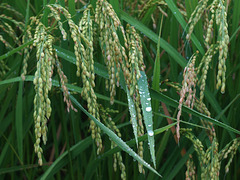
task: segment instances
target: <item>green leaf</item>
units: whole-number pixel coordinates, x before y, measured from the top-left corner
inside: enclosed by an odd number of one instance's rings
[[[23,94],[23,81],[20,81],[19,83],[19,87],[17,99],[16,110],[16,119],[15,119],[16,124],[16,128],[17,144],[19,156],[22,162],[23,160],[23,125],[22,110],[23,104],[23,100],[22,96],[23,98],[22,92]]]
[[[138,142],[137,127],[138,129],[137,121],[136,116],[137,118],[137,114],[136,112],[134,103],[130,95],[130,93],[127,87],[126,88],[127,94],[128,104],[129,110],[131,117],[131,121],[132,125],[135,138],[137,146],[138,146]]]
[[[208,121],[221,127],[222,127],[227,130],[230,134],[234,132],[235,133],[240,135],[240,131],[237,130],[233,128],[225,123],[225,124],[215,119],[211,118],[192,109],[185,106],[183,106],[183,111],[184,111],[191,114]],[[163,94],[150,89],[151,95],[152,98],[165,103],[173,107],[177,108],[178,106],[178,102],[175,100]],[[22,81],[22,78],[20,77],[15,77],[17,78],[13,78],[2,81],[0,81],[0,86],[3,85],[5,85],[11,83]],[[76,92],[81,92],[80,88],[79,87],[67,84],[67,88],[68,86],[69,90],[72,90]],[[26,81],[33,81],[34,77],[32,76],[26,76],[25,82]],[[59,87],[59,82],[55,80],[53,80],[53,86],[55,86]],[[100,97],[106,100],[108,97],[101,95]],[[117,102],[123,105],[127,105],[125,103],[121,102],[115,101],[117,104]],[[72,89],[70,88],[73,87]]]
[[[161,75],[160,66],[161,68],[160,63],[161,65],[160,60],[160,48],[161,36],[162,26],[163,18],[163,14],[162,16],[160,25],[159,36],[157,46],[157,54],[155,60],[153,74],[152,88],[157,91],[161,90],[160,89],[160,73]],[[158,102],[154,100],[152,100],[152,104],[153,110],[154,112],[158,112],[159,108],[159,102]],[[156,117],[154,117],[154,122],[156,122]]]
[[[121,10],[120,9],[121,18],[125,21],[133,26],[145,35],[150,39],[156,43],[158,43],[158,35],[154,33],[151,29],[148,28],[140,22],[132,17],[128,14]],[[177,63],[181,65],[181,67],[185,67],[187,63],[187,62],[172,46],[164,40],[165,39],[160,38],[161,43],[160,45]]]
[[[145,161],[129,147],[124,141],[120,138],[112,131],[99,121],[85,110],[77,100],[71,95],[70,94],[70,98],[75,105],[79,108],[90,118],[94,121],[96,125],[100,127],[117,145],[123,150],[126,152],[136,160],[151,171],[155,173],[156,174],[161,177],[162,176]],[[154,134],[154,132],[151,133]]]
[[[41,177],[40,179],[42,180],[46,180],[51,178],[52,180],[52,176],[56,173],[64,166],[69,162],[68,155],[68,153],[71,153],[71,155],[72,159],[76,158],[76,157],[89,147],[92,143],[92,141],[91,137],[89,137],[82,140],[72,147],[71,147],[69,152],[68,151],[63,153],[63,154],[58,157]]]
[[[113,0],[111,0],[109,1],[117,15],[119,15],[120,6],[119,1]]]
[[[151,16],[153,14],[157,7],[156,5],[151,5],[146,11],[146,12],[141,20],[141,21],[144,25],[148,26],[148,24],[152,21]],[[159,0],[155,0],[150,3],[154,3]]]
[[[140,96],[142,109],[143,113],[144,121],[146,128],[148,136],[148,142],[149,144],[151,157],[153,161],[154,166],[156,167],[155,149],[154,148],[155,144],[154,139],[153,125],[152,116],[153,116],[152,111],[150,94],[148,88],[148,84],[146,75],[144,71],[141,71],[141,76],[138,81],[139,92]]]
[[[179,10],[174,3],[174,1],[170,0],[166,0],[166,2],[168,5],[168,6],[172,12],[175,17],[178,21],[184,30],[186,30],[187,24]],[[193,33],[191,35],[191,39],[194,44],[203,56],[205,53],[205,52],[201,44]]]
[[[162,20],[161,19],[160,29],[159,36],[157,46],[157,53],[154,65],[153,77],[152,88],[157,91],[159,91],[160,87],[159,89],[160,77],[160,48],[161,36],[162,24],[163,18]],[[162,15],[162,19],[163,17]]]
[[[71,14],[72,18],[74,21],[75,23],[76,21],[75,22],[76,18],[75,14],[76,16],[75,2],[74,0],[69,0],[68,2],[68,6],[70,14]]]
[[[237,94],[237,95],[225,108],[217,115],[216,119],[219,120],[221,116],[225,115],[224,114],[230,107],[240,96],[240,94]]]
[[[22,81],[22,78],[20,77],[16,77],[14,78],[9,79],[2,81],[0,81],[0,86],[2,85],[6,85],[8,84]],[[71,91],[78,93],[81,93],[82,92],[82,88],[79,87],[71,84],[66,84],[67,88]],[[107,101],[110,101],[110,98],[106,96],[96,93],[96,96],[100,99]],[[60,82],[56,80],[52,80],[52,85],[56,87],[60,87],[59,83]],[[113,101],[117,104],[123,105],[124,106],[128,106],[127,103],[122,102],[122,101],[117,100]],[[25,76],[25,81],[33,81],[34,77],[35,76]]]
[[[192,109],[188,107],[183,105],[182,108],[183,111],[205,120],[210,122],[227,130],[235,133],[240,135],[240,131],[237,130],[215,119],[209,117]],[[151,89],[150,91],[151,93],[151,97],[154,99],[158,100],[167,104],[173,107],[178,108],[179,102],[161,93],[155,91]]]
[[[76,64],[76,59],[74,53],[72,53],[72,52],[65,49],[61,48],[57,46],[54,46],[54,47],[56,50],[58,56],[64,59],[73,64]],[[96,74],[107,79],[109,78],[108,75],[107,68],[101,64],[96,62],[94,64],[94,69]]]
[[[139,156],[130,148],[126,145],[127,144],[123,141],[113,132],[96,119],[83,108],[73,96],[70,96],[71,99],[73,103],[74,103],[88,116],[107,134],[108,134],[111,139],[120,147],[135,159],[144,166],[151,170],[151,171],[155,173],[159,176],[162,176],[146,162]],[[21,77],[16,77],[18,78],[14,78],[3,81],[0,82],[0,85],[21,81]],[[33,81],[34,77],[32,76],[26,76],[26,81]],[[53,82],[53,86],[56,86],[57,80],[56,83],[53,79],[52,84]],[[153,130],[152,133],[153,135]],[[155,160],[155,155],[154,158]],[[68,85],[67,87],[69,87]],[[75,89],[76,91],[76,88]],[[149,131],[148,132],[149,134]]]
[[[32,44],[33,42],[33,40],[32,40],[28,42],[20,46],[19,46],[16,48],[10,51],[9,51],[3,55],[1,56],[0,57],[0,61],[6,58],[7,58],[12,55],[16,53],[26,47]]]
[[[132,17],[123,11],[120,11],[121,17],[124,20],[133,26],[144,34],[156,43],[158,42],[158,36],[152,31],[148,28]],[[186,66],[187,62],[174,48],[163,39],[161,39],[161,43],[160,45],[180,66],[184,68]],[[209,102],[216,112],[218,114],[222,111],[218,103],[214,97],[214,96],[208,89],[208,87],[206,87],[205,90],[205,96]],[[171,10],[174,10],[176,6],[175,5],[172,1],[167,1],[169,2],[168,6],[174,8]],[[226,124],[228,123],[226,117],[222,115],[221,120]],[[181,14],[179,15],[179,10],[175,10],[177,15],[178,13],[179,17],[175,15],[175,13],[173,13],[178,20],[183,18],[180,18]],[[234,137],[233,132],[229,131],[228,132],[233,139]],[[194,44],[199,48],[200,45],[198,43]],[[192,37],[192,41],[195,42],[194,39],[194,34]],[[204,52],[200,51],[200,48],[199,50],[200,52],[204,54]],[[182,19],[180,22],[183,23]]]
[[[121,148],[117,146],[114,148],[109,150],[100,156],[95,160],[89,163],[85,176],[86,179],[91,179],[93,172],[101,161],[102,160],[107,157],[108,157],[113,154],[118,152],[121,151]],[[170,124],[161,128],[154,130],[154,132],[155,136],[163,132],[165,132],[169,129],[177,124],[177,122]],[[129,145],[129,147],[133,147],[134,146],[136,142],[135,139],[133,139],[131,140],[126,142],[127,145]],[[139,142],[145,141],[148,137],[147,133],[142,136],[138,137]]]

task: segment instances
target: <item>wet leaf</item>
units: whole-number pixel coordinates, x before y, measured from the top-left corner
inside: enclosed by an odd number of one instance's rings
[[[141,71],[141,76],[138,81],[139,92],[140,96],[142,109],[143,113],[144,121],[148,136],[148,142],[149,144],[151,157],[153,161],[154,166],[156,167],[155,152],[154,145],[155,147],[154,136],[153,128],[153,124],[152,115],[153,117],[152,111],[150,94],[148,89],[148,85],[147,78],[145,72]]]

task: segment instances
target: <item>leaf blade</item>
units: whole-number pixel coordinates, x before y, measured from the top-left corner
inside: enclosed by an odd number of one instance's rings
[[[137,129],[138,125],[137,124],[137,120],[136,118],[137,114],[136,112],[134,103],[130,95],[130,93],[127,87],[126,88],[127,94],[128,104],[129,110],[131,117],[131,122],[135,138],[137,146],[138,144],[138,140]]]
[[[23,104],[23,99],[22,95],[23,91],[23,81],[20,81],[19,84],[19,88],[17,97],[16,110],[16,114],[15,118],[16,128],[17,142],[19,157],[21,160],[22,162],[23,160],[23,123],[22,119],[23,120],[22,116]]]
[[[158,175],[160,177],[162,176],[145,161],[129,147],[124,141],[120,138],[112,131],[99,121],[85,110],[77,100],[71,95],[70,94],[70,98],[73,103],[79,108],[90,118],[94,121],[96,125],[97,125],[113,140],[120,148],[126,152],[136,160],[151,171]]]
[[[146,75],[144,71],[141,71],[141,76],[138,81],[139,92],[140,96],[141,104],[143,113],[144,121],[148,136],[148,142],[149,144],[151,157],[153,161],[154,166],[156,167],[155,149],[154,148],[155,145],[153,128],[152,111],[150,94],[148,88],[148,84]]]

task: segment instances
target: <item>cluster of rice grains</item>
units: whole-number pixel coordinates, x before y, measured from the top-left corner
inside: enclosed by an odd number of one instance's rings
[[[93,56],[93,39],[96,35],[100,43],[104,60],[108,70],[110,80],[106,82],[107,89],[110,89],[110,103],[113,104],[116,93],[116,86],[119,86],[120,78],[120,72],[122,71],[128,88],[132,97],[134,97],[134,102],[137,109],[137,116],[139,124],[138,131],[139,136],[144,134],[144,130],[142,120],[142,114],[140,106],[140,97],[138,89],[137,82],[140,76],[140,71],[145,69],[143,61],[141,40],[134,28],[128,25],[126,33],[112,7],[107,1],[99,0],[96,7],[95,14],[95,25],[92,16],[93,9],[90,5],[86,8],[78,26],[74,23],[68,10],[57,4],[46,6],[51,10],[49,16],[55,19],[64,39],[68,38],[61,22],[60,14],[64,15],[69,26],[71,35],[74,42],[74,51],[76,58],[76,62],[77,70],[76,75],[82,79],[83,87],[81,95],[87,102],[88,111],[97,119],[100,121],[100,108],[101,110],[101,118],[108,127],[117,133],[120,138],[121,136],[120,132],[116,127],[109,114],[110,111],[106,110],[97,103],[97,98],[94,91],[95,85],[94,61]],[[59,61],[52,45],[54,38],[49,34],[48,30],[39,20],[32,18],[32,23],[38,24],[34,36],[34,45],[37,49],[37,59],[38,59],[34,82],[36,93],[34,104],[34,109],[35,129],[36,137],[35,150],[38,155],[40,165],[42,165],[42,148],[40,147],[41,137],[45,145],[47,139],[46,135],[47,129],[47,120],[50,116],[51,112],[50,100],[47,93],[51,90],[51,77],[53,73],[53,67],[56,66],[61,82],[64,98],[67,105],[67,111],[71,108],[75,110],[69,99],[69,93],[66,86],[67,78],[61,69],[61,65]],[[98,148],[96,153],[100,153],[102,148],[102,140],[100,134],[100,129],[91,119],[90,124],[90,129],[92,133],[92,137],[95,141]],[[118,162],[121,172],[121,178],[126,179],[125,167],[122,161],[121,153],[114,154],[114,170]],[[22,78],[24,79],[26,72],[27,65],[25,64],[30,54],[26,54],[26,59],[24,62]],[[139,155],[143,158],[143,143],[139,142],[138,149]],[[27,28],[26,40],[31,38],[30,28]],[[142,165],[139,165],[140,172],[143,172]],[[112,141],[112,148],[116,146]]]
[[[52,83],[51,85],[52,68],[53,70],[54,61],[52,49],[52,45],[53,37],[46,32],[45,27],[42,23],[38,22],[38,25],[34,37],[34,46],[36,46],[37,50],[36,56],[37,60],[37,69],[35,73],[35,77],[33,82],[35,87],[36,94],[34,98],[34,115],[35,129],[35,133],[36,141],[34,145],[35,152],[37,153],[39,161],[39,165],[42,165],[42,148],[40,147],[41,137],[44,144],[46,144],[47,138],[47,121],[51,114],[51,103],[48,97],[48,93],[51,89]]]
[[[228,29],[227,18],[227,14],[226,9],[224,3],[226,2],[223,0],[213,0],[213,1],[208,7],[208,0],[200,0],[200,1],[191,15],[190,19],[189,20],[189,30],[186,39],[190,39],[192,33],[195,25],[200,20],[201,16],[205,13],[205,24],[204,26],[206,30],[205,40],[205,44],[207,48],[211,48],[211,42],[215,42],[214,35],[213,37],[214,31],[213,26],[215,21],[218,28],[218,36],[216,42],[218,43],[212,45],[214,45],[215,50],[217,49],[219,54],[218,59],[218,67],[217,80],[216,87],[218,90],[221,86],[221,93],[225,93],[225,85],[226,77],[225,79],[226,67],[225,62],[227,58],[228,46],[229,40]],[[207,59],[206,58],[202,60],[202,61]],[[210,17],[210,20],[207,18]]]
[[[138,125],[137,129],[138,133],[137,135],[140,136],[144,135],[143,117],[142,116],[140,105],[141,105],[140,99],[139,88],[138,90],[137,80],[141,77],[140,70],[144,71],[145,67],[143,60],[142,50],[142,46],[141,42],[140,37],[136,32],[134,28],[128,25],[127,28],[127,39],[129,43],[129,53],[130,73],[130,78],[131,82],[128,86],[130,89],[130,94],[131,98],[133,95],[134,99],[133,98],[136,109],[137,117],[138,121]],[[139,156],[143,158],[143,142],[138,142],[138,152]],[[144,170],[142,164],[138,163],[139,171],[140,173],[144,173]]]
[[[235,139],[224,147],[219,153],[218,147],[219,145],[215,136],[213,140],[212,139],[212,143],[206,151],[205,152],[204,147],[201,141],[195,137],[191,131],[191,129],[187,129],[181,128],[181,133],[186,137],[193,143],[195,151],[197,152],[201,170],[201,179],[207,180],[208,179],[218,180],[219,178],[221,163],[222,160],[227,158],[229,157],[227,165],[225,167],[226,174],[229,170],[230,163],[231,163],[234,156],[240,144],[240,140],[239,138]],[[195,166],[190,155],[188,162],[186,163],[187,167],[186,175],[186,179],[197,179],[197,177],[195,173]]]
[[[47,138],[47,121],[50,117],[51,113],[51,102],[48,96],[49,91],[51,90],[52,84],[52,80],[51,78],[53,74],[54,66],[55,64],[61,81],[61,85],[63,90],[64,101],[66,102],[68,112],[71,107],[75,111],[76,111],[71,102],[69,98],[69,92],[65,84],[67,83],[67,79],[62,70],[60,66],[61,65],[53,48],[53,43],[54,37],[50,35],[47,31],[46,27],[39,21],[35,19],[35,21],[37,25],[34,36],[34,41],[33,45],[37,50],[36,54],[37,62],[37,68],[35,74],[34,82],[36,94],[34,100],[34,111],[35,131],[36,141],[34,145],[35,152],[37,153],[39,161],[39,165],[42,165],[42,148],[40,147],[41,139],[42,138],[43,143],[46,144]],[[22,78],[25,76],[23,71]],[[23,68],[27,66],[23,65]]]
[[[3,12],[1,15],[0,13],[0,27],[1,31],[5,33],[7,35],[13,39],[13,40],[17,45],[21,45],[21,42],[18,37],[15,31],[12,27],[13,26],[17,27],[18,28],[20,32],[24,32],[24,23],[20,21],[14,19],[13,17],[5,15]],[[19,15],[17,16],[22,17],[22,15],[15,10],[11,8],[7,4],[3,3],[1,4],[0,5],[0,9],[3,9],[9,11],[14,15]],[[14,49],[13,48],[8,41],[5,40],[1,34],[0,36],[0,41],[4,44],[6,48],[10,49]]]
[[[107,126],[110,129],[121,138],[121,134],[119,130],[116,126],[114,121],[112,119],[110,115],[110,113],[118,113],[118,111],[107,108],[105,110],[102,105],[99,105],[100,112],[101,112],[100,114],[104,122]],[[122,179],[126,179],[125,165],[124,164],[122,158],[121,152],[116,152],[118,153],[113,154],[113,165],[114,171],[117,171],[117,164],[119,165],[121,172],[121,177]],[[110,139],[111,141],[111,148],[115,148],[117,146],[115,142]]]
[[[201,76],[200,83],[200,99],[197,99],[196,94],[196,85],[198,80],[197,75],[200,72],[196,71],[195,64],[198,52],[197,50],[197,53],[192,56],[184,70],[183,75],[182,87],[181,88],[176,84],[166,83],[169,85],[173,87],[179,91],[180,93],[180,97],[178,109],[177,120],[178,121],[176,131],[177,137],[179,141],[180,137],[180,121],[182,110],[182,105],[185,105],[192,109],[193,109],[194,106],[200,112],[205,114],[210,117],[210,113],[203,102],[203,93],[205,88],[206,74],[204,74],[208,68],[208,63],[205,63],[203,69],[203,75]],[[215,131],[211,122],[201,120],[202,125],[208,129],[207,134],[208,132],[209,139],[212,141],[215,136]],[[211,58],[212,50],[211,52],[209,48],[209,51],[205,57],[204,55],[204,58],[209,59],[209,55]],[[202,65],[203,60],[202,62],[201,60],[200,67],[204,65]]]
[[[214,139],[211,146],[210,146],[205,152],[204,147],[199,139],[198,139],[192,134],[191,129],[181,129],[181,133],[186,137],[193,143],[195,151],[197,152],[200,165],[201,169],[201,179],[214,179],[214,180],[219,178],[220,162],[218,158],[218,144],[216,141],[216,139]],[[193,171],[194,164],[190,157],[190,162],[192,163],[187,163],[187,169]],[[190,174],[193,176],[192,179],[195,178],[196,175],[194,174]],[[191,165],[192,167],[189,166]]]
[[[64,74],[61,68],[61,64],[55,52],[53,45],[54,38],[49,32],[46,26],[42,23],[35,17],[31,17],[30,20],[31,20],[22,39],[23,43],[32,39],[34,39],[33,46],[29,46],[24,50],[23,71],[21,76],[24,81],[27,70],[27,61],[29,58],[29,53],[34,46],[36,49],[36,54],[37,64],[34,81],[33,82],[35,89],[36,94],[34,98],[34,110],[35,134],[36,141],[34,147],[35,153],[37,153],[39,166],[43,164],[42,155],[43,151],[40,145],[42,140],[44,144],[46,144],[47,138],[47,122],[50,117],[52,109],[51,108],[51,102],[48,96],[50,90],[52,86],[52,78],[54,67],[55,66],[57,67],[57,71],[60,77],[61,85],[63,91],[64,101],[67,105],[67,110],[74,109],[72,110],[77,111],[73,106],[69,98],[69,92],[66,86],[67,78]],[[33,38],[31,32],[36,24],[36,26]]]
[[[93,51],[93,18],[92,20],[90,9],[88,9],[84,11],[83,16],[79,23],[79,30],[83,36],[83,38],[82,36],[83,42],[82,43],[79,36],[79,40],[75,43],[75,53],[77,61],[76,60],[77,72],[77,76],[80,76],[80,69],[82,69],[82,74],[83,87],[82,96],[86,101],[87,99],[88,107],[88,111],[95,117],[100,121],[99,109],[97,101],[97,98],[94,91],[95,84],[94,80],[95,80],[94,66]],[[96,143],[98,147],[97,154],[99,154],[99,153],[102,148],[102,140],[100,134],[101,132],[99,127],[97,127],[93,120],[90,120],[90,128],[92,132],[92,138],[95,139]]]
[[[10,69],[7,65],[2,59],[0,62],[0,79],[1,81],[2,77],[4,77],[7,71],[11,70]]]
[[[97,98],[94,90],[95,84],[94,80],[95,80],[94,66],[93,53],[93,35],[91,11],[91,6],[88,6],[85,10],[82,18],[79,23],[79,26],[74,23],[69,12],[61,6],[56,4],[54,5],[48,5],[53,15],[58,22],[59,28],[60,29],[64,40],[66,37],[66,31],[64,30],[60,21],[60,11],[64,15],[67,20],[70,30],[71,36],[74,42],[74,51],[76,58],[76,62],[77,70],[76,74],[79,78],[81,75],[83,85],[83,89],[81,94],[84,100],[88,101],[87,102],[88,111],[97,119],[100,121],[99,110],[97,102]],[[92,119],[90,122],[90,129],[92,134],[92,138],[95,139],[96,144],[98,148],[96,153],[99,154],[102,148],[102,140],[100,134],[101,133],[100,128],[96,126]]]
[[[225,92],[225,80],[226,67],[225,62],[227,57],[229,38],[228,34],[227,13],[224,4],[224,0],[214,0],[208,6],[208,0],[200,0],[189,20],[189,30],[186,39],[190,39],[192,33],[195,26],[205,12],[205,21],[204,27],[207,33],[205,37],[205,43],[207,50],[196,69],[194,67],[196,56],[194,55],[189,61],[188,65],[184,70],[182,87],[180,93],[179,108],[178,106],[179,111],[177,117],[178,122],[177,127],[177,138],[181,137],[179,131],[186,137],[193,142],[196,153],[197,152],[201,170],[201,179],[219,179],[220,164],[222,160],[227,158],[230,153],[229,161],[225,167],[225,172],[229,172],[229,167],[233,157],[236,152],[236,148],[240,145],[239,139],[235,139],[219,152],[218,151],[218,144],[214,128],[212,123],[201,120],[203,126],[209,130],[208,135],[212,145],[205,151],[201,141],[192,134],[189,129],[180,129],[179,127],[182,105],[183,103],[189,107],[193,108],[194,105],[200,112],[205,114],[210,117],[210,113],[204,104],[203,101],[209,65],[212,60],[214,55],[218,53],[218,69],[216,87],[217,89],[221,87],[221,93]],[[191,157],[187,164],[186,179],[195,179],[195,169]],[[213,34],[213,27],[215,21],[218,29],[218,35],[216,42],[215,40]],[[200,89],[200,97],[198,100],[195,96],[196,89],[195,88],[197,81],[198,81]],[[199,81],[197,78],[197,73],[200,77]],[[180,88],[175,85],[174,86],[179,89]],[[211,20],[208,20],[209,16]]]
[[[5,3],[1,3],[0,6],[0,10],[5,10],[5,12],[0,15],[0,29],[4,32],[3,34],[8,36],[19,46],[33,39],[30,31],[32,26],[36,19],[35,17],[31,17],[31,19],[30,23],[27,27],[27,28],[24,34],[24,23],[20,20],[16,20],[15,17],[17,17],[17,19],[22,19],[25,17],[24,16],[9,5]],[[23,70],[22,77],[23,81],[25,79],[25,75],[27,72],[27,61],[29,58],[30,53],[32,48],[32,45],[30,45],[25,48],[24,49],[24,57],[23,66],[24,64]],[[0,79],[9,69],[8,67],[3,60],[1,61],[0,62],[1,66],[0,67]],[[0,41],[4,43],[5,47],[9,49],[13,49],[9,42],[4,39],[2,35],[0,35]],[[22,40],[19,38],[17,34],[13,28],[15,26],[23,35]],[[21,55],[21,54],[22,53],[18,52],[17,53]],[[4,14],[7,13],[8,15]],[[7,16],[10,15],[12,16]]]
[[[96,7],[95,21],[98,26],[99,38],[105,63],[107,67],[110,81],[106,80],[106,89],[110,89],[110,103],[113,104],[114,102],[114,97],[116,93],[116,85],[119,86],[120,76],[120,72],[122,71],[128,88],[130,92],[130,96],[133,98],[137,113],[138,125],[138,135],[140,136],[144,134],[144,129],[142,121],[142,114],[140,106],[140,97],[139,90],[137,85],[137,81],[141,75],[140,76],[140,71],[145,69],[145,66],[143,62],[142,47],[141,41],[139,36],[136,32],[134,28],[128,25],[127,26],[126,33],[118,17],[114,11],[111,5],[107,1],[103,0],[98,0]],[[138,148],[138,154],[143,158],[143,143],[139,141]],[[142,174],[144,171],[141,164],[139,164],[139,170]],[[118,36],[119,33],[122,36]]]
[[[180,139],[180,128],[179,123],[180,125],[180,119],[182,110],[182,106],[184,102],[188,107],[193,108],[194,103],[195,99],[196,90],[195,88],[197,79],[196,76],[195,67],[194,67],[196,59],[196,55],[193,55],[188,64],[185,68],[184,70],[183,77],[182,88],[180,92],[180,97],[178,109],[179,109],[177,116],[177,120],[178,120],[176,131],[178,140]]]
[[[192,156],[190,153],[189,158],[186,163],[187,168],[186,173],[185,172],[186,178],[184,179],[189,180],[193,180],[197,179],[195,177],[196,172],[196,168],[193,161]]]
[[[22,33],[24,30],[24,24],[20,21],[16,20],[11,16],[16,16],[20,19],[23,18],[23,15],[14,9],[9,5],[5,3],[1,3],[0,6],[0,33],[1,31],[0,38],[0,42],[2,42],[6,48],[10,50],[13,49],[12,45],[3,37],[10,37],[16,44],[16,45],[20,46],[22,43],[20,40],[13,27],[16,27]],[[1,60],[0,63],[0,80],[6,75],[6,71],[7,73],[10,69],[7,64],[4,60]],[[21,55],[20,51],[19,53],[18,51],[17,53]]]
[[[105,63],[107,66],[109,77],[109,83],[106,79],[106,88],[110,90],[110,103],[113,104],[114,102],[114,97],[116,93],[116,85],[119,86],[120,76],[120,69],[122,68],[125,77],[127,77],[127,84],[130,84],[129,79],[130,75],[129,68],[129,64],[125,48],[128,48],[128,46],[124,30],[119,19],[114,11],[112,7],[107,1],[103,0],[98,0],[96,7],[95,20],[98,25],[99,37],[100,42]],[[122,34],[124,43],[122,47],[122,45],[116,31],[120,31]],[[116,68],[117,72],[114,72]]]
[[[189,20],[189,30],[186,39],[190,39],[192,33],[195,25],[200,20],[201,16],[205,13],[205,22],[204,26],[207,32],[205,39],[205,44],[208,50],[202,58],[197,69],[197,75],[201,75],[199,81],[200,90],[200,94],[199,105],[197,105],[197,110],[198,108],[201,113],[205,112],[210,118],[210,114],[207,110],[203,102],[205,87],[206,86],[207,74],[209,69],[209,65],[212,60],[214,55],[218,53],[219,54],[218,59],[218,70],[216,88],[218,89],[221,85],[221,93],[225,93],[225,79],[226,67],[225,62],[227,58],[228,45],[229,41],[227,19],[227,13],[224,4],[224,0],[215,0],[208,6],[208,0],[201,0],[196,7],[191,16]],[[210,140],[212,140],[215,133],[212,123],[202,121],[203,125],[209,129],[210,135]],[[218,27],[218,38],[215,44],[210,44],[211,41],[215,42],[213,39],[213,31],[214,19]],[[181,111],[181,99],[180,97],[179,110],[179,115]],[[210,20],[207,18],[210,17]],[[183,88],[184,90],[184,85]],[[179,121],[179,116],[178,119]]]

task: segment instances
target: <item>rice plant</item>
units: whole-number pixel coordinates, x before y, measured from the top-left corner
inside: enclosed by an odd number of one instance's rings
[[[239,155],[240,135],[238,119],[240,90],[238,79],[239,75],[239,52],[237,48],[239,44],[240,2],[220,0],[127,0],[68,0],[45,0],[41,1],[33,0],[1,0],[0,5],[0,131],[0,179],[156,179],[239,179]]]

